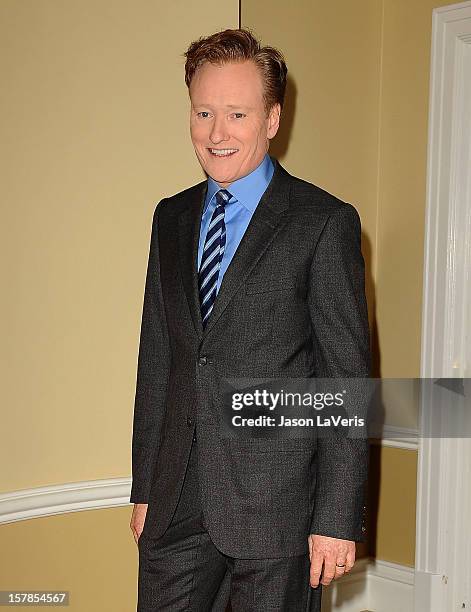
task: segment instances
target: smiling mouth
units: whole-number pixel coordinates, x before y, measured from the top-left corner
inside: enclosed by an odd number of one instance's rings
[[[238,152],[238,149],[227,148],[225,149],[220,149],[208,148],[208,150],[211,154],[212,156],[222,158],[226,158],[231,156]]]

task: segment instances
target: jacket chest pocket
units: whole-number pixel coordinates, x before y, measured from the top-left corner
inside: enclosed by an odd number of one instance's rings
[[[255,281],[252,280],[246,283],[245,290],[247,294],[259,294],[286,291],[293,291],[298,287],[297,279],[292,276],[290,277],[282,278],[262,279]]]
[[[308,288],[306,284],[301,282],[294,276],[287,278],[265,279],[258,281],[251,281],[246,283],[245,288],[245,292],[247,296],[258,296],[263,297],[271,302],[270,297],[282,300],[291,296],[294,302],[305,301]]]

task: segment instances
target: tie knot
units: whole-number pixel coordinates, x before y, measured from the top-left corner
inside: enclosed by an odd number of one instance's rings
[[[220,189],[216,194],[216,201],[218,205],[222,205],[223,206],[228,203],[231,197],[231,194],[226,190],[224,189]]]

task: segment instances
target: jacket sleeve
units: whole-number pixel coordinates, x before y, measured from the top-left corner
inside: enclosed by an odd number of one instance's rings
[[[318,242],[311,266],[308,292],[314,351],[315,376],[319,378],[369,378],[371,367],[370,343],[367,306],[365,292],[365,268],[361,250],[361,223],[356,209],[349,204],[344,204],[328,218]],[[314,507],[311,524],[311,533],[349,540],[364,541],[366,529],[365,522],[366,507],[365,502],[369,447],[367,437],[348,438],[345,433],[330,429],[331,436],[318,436],[316,485]]]
[[[170,348],[161,286],[158,232],[158,220],[164,200],[156,206],[154,213],[152,227],[144,296],[141,325],[133,421],[132,450],[132,483],[130,503],[148,503],[154,468],[159,448],[160,437],[165,408],[166,393],[170,368]]]

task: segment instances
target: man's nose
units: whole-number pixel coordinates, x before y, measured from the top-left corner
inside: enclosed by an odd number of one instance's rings
[[[229,139],[227,132],[227,127],[223,118],[215,118],[212,127],[210,134],[210,139],[213,144],[216,144]]]

